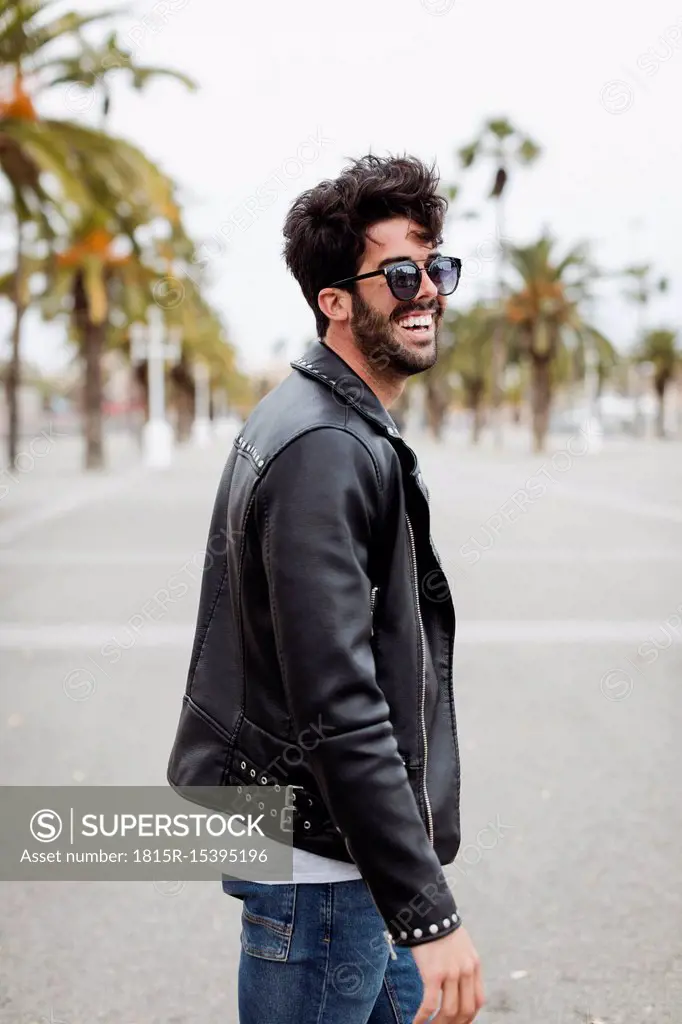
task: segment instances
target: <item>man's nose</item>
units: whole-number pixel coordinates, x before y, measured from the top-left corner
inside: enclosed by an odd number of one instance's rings
[[[438,296],[438,291],[435,285],[429,276],[425,268],[420,268],[422,269],[420,285],[420,289],[416,298],[422,300],[428,299],[430,300]]]

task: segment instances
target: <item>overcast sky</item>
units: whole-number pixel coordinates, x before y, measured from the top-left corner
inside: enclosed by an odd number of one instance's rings
[[[454,154],[490,115],[507,115],[544,148],[535,167],[517,171],[509,186],[507,236],[516,242],[535,238],[545,225],[557,235],[562,249],[584,239],[594,240],[596,257],[609,268],[649,260],[673,281],[672,293],[651,306],[650,322],[680,324],[682,253],[680,102],[682,95],[682,6],[672,0],[647,3],[575,0],[567,6],[533,0],[345,0],[340,4],[308,0],[235,4],[209,0],[143,0],[119,25],[139,61],[171,65],[198,79],[201,89],[192,95],[173,82],[157,82],[143,95],[124,87],[116,90],[110,128],[140,144],[181,185],[188,228],[198,240],[222,233],[225,251],[211,259],[212,297],[223,313],[246,370],[265,362],[276,339],[287,339],[290,359],[314,333],[313,317],[281,260],[281,229],[288,207],[299,192],[339,172],[348,156],[408,152],[438,163],[443,179],[464,183],[464,208],[479,207],[485,214],[479,221],[449,224],[443,251],[472,259],[453,302],[465,304],[481,291],[491,270],[492,211],[483,198],[490,186],[489,169],[461,174]],[[633,316],[613,284],[595,310],[595,319],[620,348],[632,342]],[[26,338],[26,355],[54,367],[64,361],[63,331],[32,322]],[[50,110],[71,117],[83,111],[83,97],[72,91]],[[90,0],[66,5],[91,11],[111,5]],[[255,210],[257,189],[268,207]],[[6,336],[8,320],[4,309],[0,327]]]

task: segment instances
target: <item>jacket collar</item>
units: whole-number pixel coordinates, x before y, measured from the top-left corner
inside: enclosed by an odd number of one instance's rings
[[[323,342],[317,340],[309,345],[301,358],[291,361],[292,367],[314,378],[334,392],[336,400],[351,405],[363,416],[377,425],[391,437],[400,437],[400,432],[389,413],[371,389],[353,369],[333,350]]]

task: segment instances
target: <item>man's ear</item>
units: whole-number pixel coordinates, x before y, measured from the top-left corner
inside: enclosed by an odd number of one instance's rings
[[[327,318],[331,321],[342,322],[350,319],[352,301],[349,293],[340,289],[332,288],[324,288],[318,294],[318,304],[320,309]]]

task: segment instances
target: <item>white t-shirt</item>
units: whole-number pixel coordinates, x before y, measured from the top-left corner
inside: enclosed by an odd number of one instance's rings
[[[354,863],[348,863],[320,856],[298,848],[293,847],[293,879],[281,881],[269,881],[263,884],[291,884],[292,880],[295,884],[340,882],[361,879],[362,876]]]

